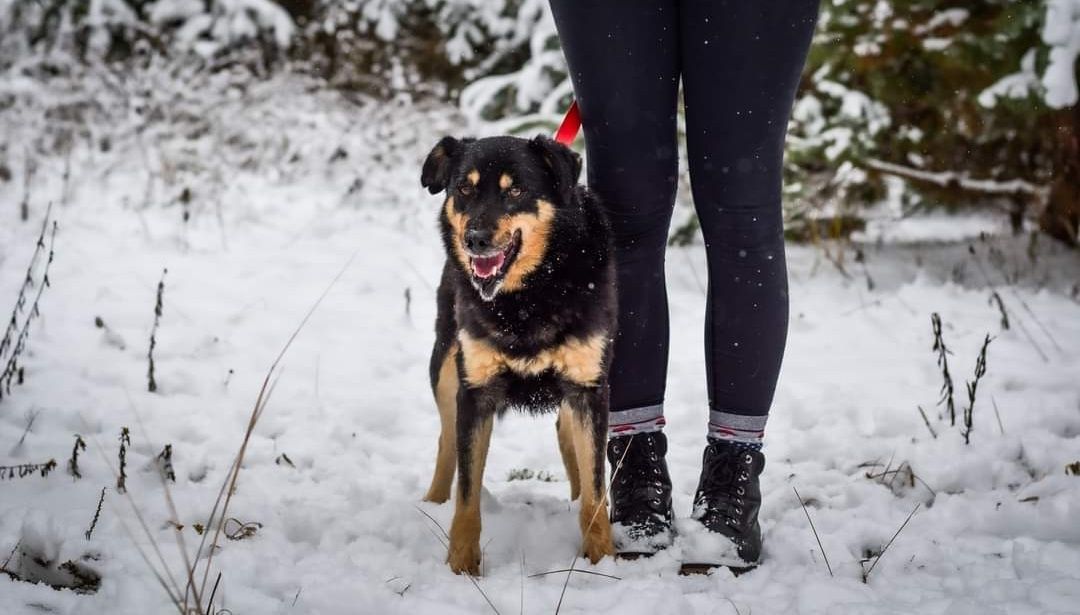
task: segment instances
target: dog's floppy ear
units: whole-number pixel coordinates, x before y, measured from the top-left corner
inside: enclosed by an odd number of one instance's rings
[[[459,140],[448,136],[441,139],[430,152],[423,165],[421,177],[421,185],[428,189],[431,194],[436,194],[444,190],[448,182],[451,163],[454,156],[459,153],[462,145],[470,139]]]
[[[531,146],[539,152],[550,169],[556,181],[556,187],[565,204],[572,200],[574,189],[579,179],[582,167],[581,157],[568,147],[545,136],[539,134],[530,142]]]

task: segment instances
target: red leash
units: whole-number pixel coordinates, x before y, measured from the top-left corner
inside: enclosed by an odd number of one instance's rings
[[[573,100],[566,113],[555,135],[554,139],[558,142],[570,147],[576,138],[581,126],[581,121],[580,114],[576,100]]]

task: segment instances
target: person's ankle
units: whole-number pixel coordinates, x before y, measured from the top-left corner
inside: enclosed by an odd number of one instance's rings
[[[706,437],[709,444],[718,443],[738,449],[744,449],[757,451],[761,451],[763,447],[763,439],[753,440],[739,440],[715,436],[711,434]]]

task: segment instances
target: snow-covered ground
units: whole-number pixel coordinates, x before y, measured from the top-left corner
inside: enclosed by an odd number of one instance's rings
[[[28,571],[35,556],[58,562],[81,558],[103,578],[99,592],[84,596],[0,577],[0,613],[163,613],[172,608],[123,526],[149,547],[104,458],[116,464],[121,427],[131,427],[128,488],[178,580],[183,569],[154,457],[171,443],[177,480],[171,489],[190,551],[236,453],[262,380],[282,345],[332,279],[346,268],[287,354],[276,387],[248,448],[229,516],[261,524],[253,537],[224,543],[214,562],[223,575],[215,604],[234,613],[493,613],[470,580],[450,574],[434,522],[448,528],[453,506],[420,503],[433,467],[438,421],[426,378],[441,254],[434,223],[439,201],[419,188],[419,163],[439,135],[463,130],[451,112],[403,105],[355,106],[293,84],[271,83],[204,110],[209,130],[128,132],[114,138],[107,152],[77,144],[71,156],[42,159],[34,176],[29,223],[12,221],[22,194],[21,175],[0,186],[0,309],[14,302],[48,201],[59,224],[55,260],[25,358],[26,381],[0,402],[0,466],[55,459],[60,466],[48,476],[0,481],[0,564],[15,549],[7,569]],[[1032,261],[1024,240],[998,235],[953,246],[866,244],[865,265],[846,258],[846,277],[814,247],[790,247],[792,313],[788,351],[768,431],[764,488],[765,563],[749,575],[678,576],[680,544],[652,559],[575,566],[619,577],[573,574],[561,604],[562,613],[884,613],[1013,614],[1080,613],[1080,479],[1064,469],[1080,459],[1080,308],[1075,298],[1078,258],[1041,240]],[[580,538],[557,450],[553,419],[513,416],[497,425],[485,477],[483,590],[500,613],[554,613],[567,575],[531,576],[569,566]],[[703,352],[703,255],[698,247],[670,250],[668,265],[673,331],[667,409],[676,509],[688,516],[706,430]],[[941,414],[929,316],[941,317],[960,411],[984,335],[994,336],[977,399],[970,446]],[[164,309],[154,351],[158,392],[147,392],[147,354],[157,285],[165,267]],[[78,481],[64,471],[77,433],[88,441]],[[864,583],[862,574],[916,506],[918,510]],[[92,539],[85,539],[102,487],[109,488]],[[1012,326],[1005,331],[987,277],[1004,301]],[[826,553],[818,545],[792,487],[804,498]],[[3,130],[32,137],[35,124],[7,122]],[[555,480],[509,480],[521,468]],[[111,129],[98,125],[85,138],[93,144]],[[917,410],[926,409],[935,439]]]

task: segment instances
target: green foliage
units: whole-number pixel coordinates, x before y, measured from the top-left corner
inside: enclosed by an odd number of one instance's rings
[[[1006,0],[910,0],[887,3],[874,0],[826,0],[792,128],[788,181],[797,188],[810,187],[814,192],[796,190],[799,195],[858,203],[879,197],[885,192],[880,173],[851,173],[872,158],[926,171],[955,172],[974,178],[1002,181],[1021,179],[1043,186],[1053,177],[1057,148],[1055,112],[1047,108],[1033,92],[1026,99],[1001,99],[990,107],[979,102],[980,94],[1003,77],[1017,71],[1026,52],[1039,46],[1039,33],[1044,7],[1042,2]],[[919,196],[946,203],[967,203],[987,200],[985,196],[913,182]],[[859,94],[867,96],[862,113],[853,113]],[[838,142],[838,135],[849,139],[849,145]],[[813,114],[814,100],[822,110]],[[1037,63],[1045,63],[1045,52]]]
[[[805,229],[823,218],[840,231],[858,227],[858,208],[888,198],[909,211],[922,205],[996,205],[1005,198],[1018,223],[1024,207],[1044,204],[1063,225],[1065,238],[1080,215],[1080,194],[1066,189],[1080,180],[1080,167],[1069,141],[1080,139],[1080,112],[1048,107],[1040,78],[1050,64],[1050,51],[1041,34],[1049,0],[822,0],[820,20],[792,117],[785,170],[787,216],[796,237],[819,236]],[[142,61],[144,66],[159,67],[192,59],[199,70],[241,66],[260,76],[282,66],[307,73],[336,88],[387,97],[420,95],[458,101],[466,117],[502,132],[532,132],[551,129],[573,94],[546,0],[254,0],[245,3],[205,0],[165,14],[166,4],[144,0],[42,0],[35,2],[0,0],[0,70],[36,62],[49,73],[66,70],[71,58],[85,63]],[[986,187],[1021,179],[1024,187],[1016,193]],[[906,177],[904,182],[887,181],[885,173]],[[988,180],[978,186],[953,179]],[[692,224],[677,240],[693,237]]]

